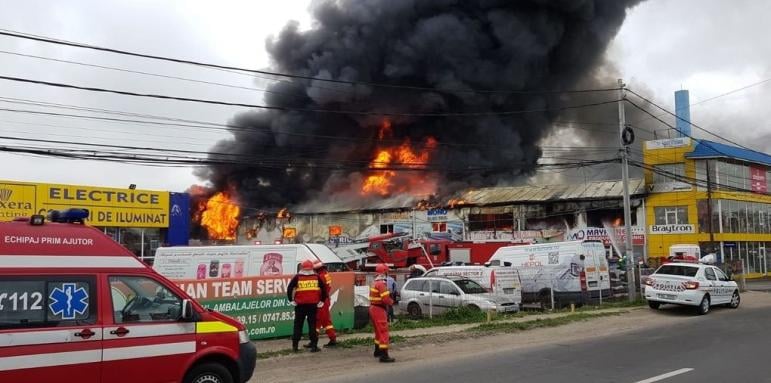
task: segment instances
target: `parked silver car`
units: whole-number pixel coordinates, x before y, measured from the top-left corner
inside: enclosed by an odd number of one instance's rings
[[[455,279],[439,277],[419,277],[409,279],[401,289],[399,307],[402,312],[407,312],[411,318],[419,318],[431,309],[434,314],[441,314],[452,308],[466,306],[486,311],[493,310],[500,312],[519,312],[519,306],[515,300],[509,296],[493,294],[489,292],[473,280],[463,278]]]

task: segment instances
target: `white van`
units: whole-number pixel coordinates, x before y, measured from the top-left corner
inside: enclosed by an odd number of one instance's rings
[[[497,250],[490,259],[490,265],[510,266],[519,271],[522,287],[522,297],[524,302],[537,302],[546,307],[551,305],[551,292],[554,296],[555,305],[564,306],[570,303],[583,304],[585,299],[598,299],[601,293],[603,298],[610,296],[610,279],[604,245],[598,241],[570,241],[551,243],[503,247]]]
[[[458,277],[472,280],[480,285],[492,293],[498,295],[505,295],[513,299],[519,307],[522,303],[522,288],[518,271],[509,267],[485,266],[445,266],[433,268],[423,275],[426,277]]]
[[[341,259],[326,246],[319,244],[282,244],[280,245],[210,246],[188,247],[161,247],[156,250],[153,269],[168,278],[173,279],[237,278],[250,276],[295,274],[298,269],[298,265],[305,260],[320,260],[328,267],[329,271],[342,271],[348,269]]]

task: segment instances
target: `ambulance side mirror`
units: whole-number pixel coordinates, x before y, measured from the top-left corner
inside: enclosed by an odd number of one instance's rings
[[[194,319],[194,315],[192,301],[188,299],[184,299],[182,302],[182,307],[181,318],[179,319],[187,321]]]

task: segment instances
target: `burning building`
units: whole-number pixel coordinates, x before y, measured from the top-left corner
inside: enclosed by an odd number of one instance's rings
[[[597,112],[589,104],[613,103],[616,92],[601,91],[594,93],[553,92],[572,88],[612,88],[616,79],[601,76],[606,48],[622,23],[628,10],[640,0],[511,1],[409,0],[340,0],[314,2],[310,10],[315,21],[308,31],[291,22],[277,35],[266,42],[274,71],[291,76],[278,76],[265,93],[264,104],[273,109],[241,113],[230,122],[233,138],[216,143],[210,156],[218,160],[225,153],[250,160],[205,167],[196,174],[214,187],[205,197],[228,191],[224,197],[239,200],[242,214],[253,216],[287,207],[292,211],[327,211],[336,206],[366,206],[377,211],[378,206],[402,206],[413,199],[445,201],[460,190],[501,185],[531,174],[543,153],[537,144],[551,131],[553,123],[567,107],[579,114]],[[208,237],[231,238],[232,227],[200,221]],[[221,218],[233,213],[233,209],[218,209],[205,201],[206,210]]]

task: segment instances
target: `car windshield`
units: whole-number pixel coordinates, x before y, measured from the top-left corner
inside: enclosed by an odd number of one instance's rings
[[[698,271],[698,267],[691,266],[675,265],[663,265],[654,273],[660,275],[674,275],[679,276],[694,277]]]
[[[469,294],[479,294],[488,292],[482,286],[475,282],[471,280],[458,280],[454,282],[464,293]]]

